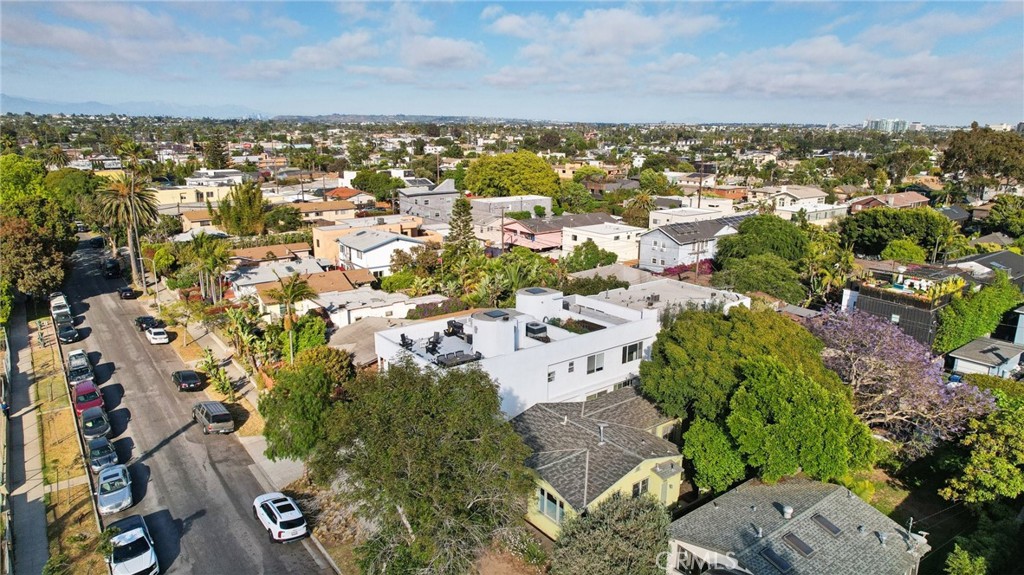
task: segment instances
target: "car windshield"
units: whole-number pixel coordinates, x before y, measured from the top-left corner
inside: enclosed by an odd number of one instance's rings
[[[102,417],[92,417],[94,418],[83,420],[83,427],[86,429],[95,429],[102,426],[104,422]]]
[[[114,451],[112,444],[107,443],[102,446],[90,450],[90,457],[94,458],[98,458],[106,456],[112,454]]]
[[[90,372],[89,367],[81,367],[73,369],[69,372],[69,377],[72,379],[77,379],[88,376]]]
[[[191,384],[192,383],[198,383],[199,379],[198,375],[194,372],[181,372],[179,375],[179,380],[183,383]]]
[[[280,522],[280,528],[285,529],[294,529],[303,526],[305,523],[304,519],[299,518],[297,519],[287,520]]]
[[[62,334],[64,334],[73,332],[75,328],[69,325],[64,325],[60,327],[59,332]]]
[[[94,401],[99,398],[99,392],[94,390],[90,392],[82,394],[77,397],[77,403],[84,403]]]
[[[124,562],[139,556],[149,551],[150,546],[146,538],[141,536],[128,544],[113,547],[113,563],[119,563]]]
[[[102,494],[108,494],[123,489],[127,484],[125,480],[119,476],[104,482],[100,486],[98,491]]]

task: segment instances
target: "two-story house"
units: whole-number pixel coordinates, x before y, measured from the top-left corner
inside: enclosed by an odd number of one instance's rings
[[[404,215],[410,215],[422,218],[424,222],[441,223],[448,223],[456,200],[464,194],[456,189],[454,180],[447,179],[436,186],[420,186],[401,188],[396,191],[399,212]]]
[[[503,228],[505,243],[511,246],[523,246],[535,251],[545,251],[555,249],[561,249],[563,245],[563,228],[568,227],[576,227],[618,222],[616,217],[603,212],[596,212],[587,214],[576,214],[519,220],[509,220]]]
[[[827,196],[825,192],[818,187],[797,185],[783,185],[754,188],[748,194],[749,201],[756,202],[766,201],[778,207],[784,207],[802,205],[824,204]]]
[[[615,253],[620,261],[637,260],[640,237],[647,229],[618,223],[600,224],[566,227],[562,231],[562,249],[565,254],[571,253],[575,247],[581,245],[587,241],[592,241],[600,249]]]
[[[411,248],[426,243],[421,240],[390,232],[369,229],[371,230],[362,230],[340,237],[335,240],[339,248],[338,259],[338,265],[346,269],[367,269],[377,278],[385,277],[391,274],[390,266],[392,254],[397,250],[408,252]]]
[[[691,265],[702,260],[715,258],[718,240],[722,237],[738,233],[738,227],[746,215],[740,215],[723,218],[665,225],[649,231],[640,236],[639,268],[661,274],[665,269],[684,265]]]
[[[678,421],[663,414],[632,387],[628,386],[578,402],[538,403],[512,419],[510,423],[533,453],[526,461],[527,466],[535,471],[537,487],[528,507],[527,520],[551,539],[559,538],[562,523],[617,493],[627,497],[651,496],[664,505],[669,506],[678,501],[683,480],[682,457],[677,446],[669,440],[675,438]]]

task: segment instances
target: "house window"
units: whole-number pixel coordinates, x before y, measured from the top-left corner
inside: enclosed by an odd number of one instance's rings
[[[661,265],[665,266],[665,260],[663,259],[661,259]]]
[[[557,523],[560,523],[564,517],[564,502],[559,500],[542,488],[538,489],[538,511],[545,516],[551,519]]]
[[[214,196],[214,192],[207,192],[206,196],[208,197],[206,198],[213,198]]]
[[[550,370],[547,374],[547,382],[553,382],[555,379],[555,372]]]
[[[614,236],[614,240],[616,241],[620,239],[620,236]]]
[[[389,311],[385,312],[385,317],[392,317],[394,312],[392,311]]]
[[[424,206],[429,205],[429,200],[427,199],[424,200]]]
[[[578,239],[576,234],[574,234],[571,236],[571,240],[573,241],[577,241],[577,239]]]
[[[316,247],[320,248],[320,241],[318,238],[316,241]]]
[[[657,225],[659,222],[659,220],[657,219],[653,219],[653,224]]]
[[[607,391],[609,390],[602,390],[602,391],[589,395],[586,396],[585,401],[590,401],[599,397],[609,392]]]
[[[316,217],[320,217],[322,214],[322,212],[317,211],[319,212],[314,212],[313,216],[314,215]]]
[[[640,481],[633,484],[632,489],[632,496],[635,498],[645,494],[648,492],[648,480],[649,479],[645,478]]]
[[[574,371],[574,361],[570,361],[568,364],[568,373],[573,373]]]
[[[652,264],[657,264],[657,258],[652,258],[651,261]]]
[[[642,342],[638,342],[622,347],[622,362],[623,364],[634,361],[639,360],[642,346]]]
[[[659,245],[659,244],[658,240],[653,240],[653,247],[658,247]],[[655,223],[657,223],[657,220],[655,220]]]
[[[590,374],[603,370],[604,364],[604,353],[594,354],[595,355],[588,356],[587,361],[587,373]]]

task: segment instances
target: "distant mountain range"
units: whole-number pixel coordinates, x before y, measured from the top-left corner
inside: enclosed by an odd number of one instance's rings
[[[190,118],[240,118],[260,116],[261,112],[243,106],[233,105],[208,106],[200,105],[185,105],[159,101],[129,102],[110,104],[92,101],[86,102],[62,102],[30,99],[0,94],[0,114],[12,113],[102,115],[114,114],[136,116],[164,116]]]
[[[338,124],[364,123],[404,123],[465,124],[472,123],[479,124],[512,123],[531,124],[550,124],[552,121],[469,116],[413,115],[398,114],[394,115],[352,114],[341,114],[336,113],[325,115],[279,115],[272,118],[277,121],[292,122],[299,121]]]

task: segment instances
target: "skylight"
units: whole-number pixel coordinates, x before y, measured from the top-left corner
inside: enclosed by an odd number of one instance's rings
[[[818,525],[834,537],[837,537],[841,534],[842,530],[828,519],[820,514],[814,514],[811,519]]]
[[[760,555],[775,567],[780,573],[784,574],[789,572],[792,570],[792,566],[789,561],[784,558],[772,549],[768,547],[761,550]]]
[[[783,541],[801,555],[801,556],[806,557],[813,555],[814,551],[809,545],[799,538],[796,534],[790,532],[783,536]]]
[[[495,319],[501,318],[507,315],[507,313],[501,310],[490,310],[492,311],[483,312],[485,316]]]

